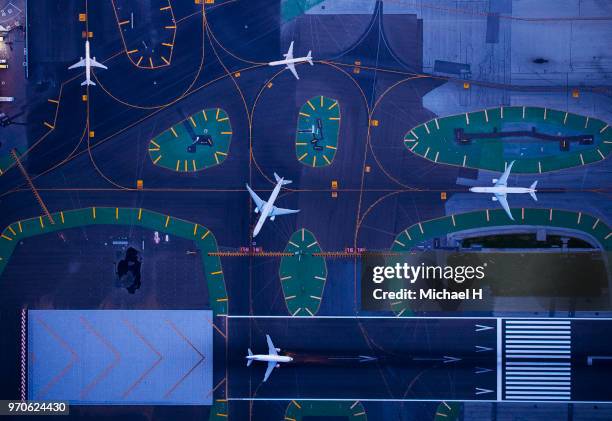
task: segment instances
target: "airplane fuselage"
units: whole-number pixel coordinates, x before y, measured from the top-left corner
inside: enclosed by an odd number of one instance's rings
[[[468,190],[475,193],[480,193],[501,194],[501,195],[508,194],[523,194],[533,192],[536,190],[530,188],[522,187],[493,186],[491,187],[472,187]]]
[[[285,363],[293,361],[293,358],[288,356],[272,355],[268,355],[259,354],[255,355],[252,355],[245,357],[249,360],[269,362],[276,362],[280,363],[281,362]]]
[[[266,220],[269,216],[274,206],[274,203],[278,196],[282,186],[283,180],[284,179],[280,179],[277,183],[270,196],[268,200],[260,211],[261,213],[253,232],[253,238],[257,235],[263,226]]]
[[[91,73],[90,56],[90,46],[89,41],[86,41],[85,46],[85,64],[86,80],[88,81],[92,80],[90,78]]]
[[[308,57],[297,57],[299,58],[286,59],[277,61],[269,62],[268,65],[271,66],[275,66],[293,64],[304,62],[308,62]]]

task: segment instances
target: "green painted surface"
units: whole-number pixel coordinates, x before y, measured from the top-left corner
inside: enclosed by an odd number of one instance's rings
[[[285,23],[297,17],[303,15],[307,11],[313,7],[323,2],[325,0],[282,0],[281,7],[281,19],[283,23]]]
[[[367,414],[361,402],[357,401],[352,402],[348,401],[291,401],[286,410],[285,415],[285,420],[290,421],[301,421],[305,416],[314,417],[340,417],[345,416],[351,420],[363,421],[367,420]]]
[[[217,243],[213,233],[206,228],[198,224],[148,210],[135,208],[118,208],[96,207],[59,212],[51,214],[56,224],[51,224],[47,217],[38,217],[15,222],[6,227],[0,236],[0,275],[1,275],[16,246],[20,240],[30,237],[66,229],[92,225],[134,225],[194,241],[200,252],[212,309],[215,315],[227,314],[227,293],[220,260],[218,256],[209,256],[208,252],[217,252]]]
[[[209,417],[209,421],[213,421],[226,420],[228,419],[228,405],[226,400],[222,399],[216,399],[212,407]]]
[[[590,235],[597,239],[605,250],[612,250],[612,232],[610,227],[594,216],[580,212],[544,209],[528,209],[516,208],[511,211],[516,216],[514,221],[510,220],[502,209],[472,212],[443,217],[422,222],[412,225],[397,235],[391,247],[391,251],[408,251],[422,242],[433,238],[445,236],[450,233],[479,228],[489,228],[497,226],[510,226],[531,225],[557,227],[578,230]],[[413,314],[405,302],[399,301],[391,304],[392,311],[401,316],[409,316]]]
[[[507,162],[515,160],[513,173],[536,173],[552,171],[584,165],[605,159],[612,149],[612,129],[602,120],[545,108],[512,106],[496,108],[433,119],[408,131],[404,137],[404,145],[413,152],[431,161],[465,167],[498,171],[502,172]],[[467,133],[489,133],[495,131],[507,131],[530,130],[534,126],[539,132],[557,136],[594,135],[593,145],[580,145],[576,142],[571,142],[569,151],[561,151],[557,141],[528,138],[492,138],[474,139],[470,144],[460,145],[455,140],[454,129],[462,129]]]
[[[154,164],[178,172],[191,172],[200,171],[220,164],[227,158],[232,137],[232,130],[230,120],[226,112],[219,108],[208,108],[192,115],[156,136],[150,142],[148,148],[149,155]],[[195,145],[195,149],[190,152],[188,148],[194,148],[195,136],[199,136],[203,143],[208,136],[213,145],[203,144]]]
[[[339,136],[340,120],[340,106],[337,100],[323,96],[315,96],[304,103],[300,109],[298,116],[295,145],[296,149],[296,158],[303,164],[312,167],[323,167],[331,165],[337,152]]]
[[[444,402],[441,402],[438,407],[436,411],[434,421],[454,421],[458,420],[460,415],[461,409],[461,404],[456,402],[452,402],[448,403]]]
[[[327,267],[324,257],[311,255],[315,253],[320,253],[321,249],[314,235],[309,231],[302,228],[292,235],[284,251],[295,254],[289,257],[283,257],[280,262],[279,275],[287,308],[290,314],[296,316],[311,316],[317,313],[319,309],[327,276]]]

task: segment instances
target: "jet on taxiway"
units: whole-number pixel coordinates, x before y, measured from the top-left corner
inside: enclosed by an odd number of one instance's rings
[[[95,57],[91,58],[90,55],[90,46],[89,41],[85,41],[85,58],[81,57],[80,61],[69,67],[68,69],[72,69],[80,67],[85,67],[86,80],[80,84],[81,86],[86,85],[91,85],[95,86],[96,84],[90,80],[91,74],[91,66],[96,67],[104,69],[107,69],[107,67],[100,63],[96,61]]]
[[[493,179],[494,186],[490,187],[472,187],[468,190],[475,193],[493,193],[492,200],[494,201],[498,201],[507,214],[510,219],[514,220],[507,201],[507,194],[520,194],[529,193],[533,200],[537,202],[536,191],[537,180],[533,182],[529,188],[521,187],[507,187],[507,180],[511,171],[514,161],[512,161],[508,166],[499,179]]]
[[[253,232],[253,237],[255,237],[260,231],[268,216],[272,222],[275,218],[277,216],[297,213],[300,210],[294,210],[274,207],[274,203],[277,198],[282,186],[291,183],[291,180],[285,180],[274,173],[275,178],[277,183],[270,196],[267,202],[263,200],[246,184],[246,187],[255,204],[254,213],[261,213]]]
[[[293,55],[293,50],[294,42],[292,41],[289,48],[287,54],[282,55],[286,58],[283,60],[275,61],[267,63],[269,66],[273,66],[286,65],[286,68],[290,70],[295,77],[295,78],[299,80],[299,77],[295,68],[295,63],[308,62],[312,67],[313,65],[311,51],[308,52],[307,56],[294,58]]]
[[[268,363],[266,371],[264,377],[263,382],[268,381],[267,380],[274,368],[279,367],[281,362],[286,363],[293,361],[293,357],[277,355],[280,349],[275,347],[269,335],[266,335],[266,338],[268,346],[268,354],[253,354],[250,348],[248,350],[248,355],[246,356],[247,362],[247,366],[250,366],[253,361],[264,361]]]

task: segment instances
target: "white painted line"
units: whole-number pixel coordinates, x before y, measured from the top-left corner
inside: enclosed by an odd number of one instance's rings
[[[488,320],[493,320],[504,319],[499,317],[489,316],[476,317],[472,316],[415,316],[410,318],[410,320],[473,320],[477,321]],[[338,319],[353,319],[357,320],[368,319],[396,319],[396,316],[316,316],[317,318]],[[247,318],[251,319],[256,318],[269,318],[290,319],[290,316],[274,315],[218,315],[221,316],[231,318]],[[565,320],[576,320],[599,321],[612,321],[612,318],[608,317],[577,317],[573,318],[558,318]],[[513,317],[512,320],[522,319],[531,320],[534,318],[530,317]],[[440,399],[436,399],[432,401],[440,401]],[[448,400],[453,401],[453,398]]]
[[[536,349],[531,350],[517,349],[507,349],[506,352],[508,354],[522,353],[527,354],[540,354],[544,353],[557,354],[568,354],[571,352],[568,350],[562,350],[542,349],[534,350]]]
[[[557,396],[537,396],[537,399],[542,400],[559,400],[563,399],[566,400],[570,400],[569,396],[565,397]],[[509,397],[507,399],[526,401],[533,401],[531,400],[535,398],[534,397],[527,395],[523,395],[517,396],[519,395],[515,396]]]
[[[572,342],[568,340],[529,340],[525,339],[523,340],[506,340],[505,343],[508,344],[569,344]]]
[[[570,390],[570,386],[507,386],[506,389],[509,390],[519,390],[523,389],[534,390]]]
[[[496,383],[497,401],[502,401],[502,373],[503,369],[502,364],[502,320],[500,317],[496,322]]]
[[[515,348],[522,349],[536,348],[553,349],[555,348],[560,349],[569,349],[571,345],[551,345],[547,344],[535,345],[527,345],[523,344],[513,345],[505,344],[506,349],[511,349]]]
[[[541,365],[550,366],[552,365],[557,366],[569,366],[572,364],[568,362],[506,362],[506,366],[512,365],[514,366],[518,365],[519,366],[537,366]]]
[[[561,331],[545,330],[535,330],[531,331],[527,330],[515,330],[510,333],[519,334],[519,333],[526,334],[532,334],[530,333],[537,334],[566,334],[570,333],[569,331],[565,331],[565,330]]]
[[[534,354],[532,355],[512,355],[507,357],[510,358],[515,358],[513,359],[522,358],[528,358],[549,359],[565,359],[570,358],[570,355],[550,355]]]
[[[566,320],[505,320],[506,325],[507,324],[570,324],[571,322],[572,321]]]
[[[524,335],[506,335],[506,339],[571,339],[571,336],[566,335],[560,336],[540,336],[538,335],[534,336],[528,335],[530,336]],[[556,334],[559,332],[553,332]]]
[[[548,376],[552,378],[557,378],[557,376],[566,376],[571,373],[566,372],[562,372],[532,371],[513,371],[510,373],[506,373],[509,375],[518,375],[522,376],[527,375]],[[508,379],[511,377],[507,377]],[[526,377],[521,377],[524,378]]]

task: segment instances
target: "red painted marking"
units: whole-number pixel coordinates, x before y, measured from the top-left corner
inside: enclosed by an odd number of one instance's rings
[[[123,398],[125,398],[158,366],[161,362],[163,358],[162,354],[158,352],[146,338],[137,330],[135,326],[128,322],[127,320],[123,319],[124,324],[147,346],[150,350],[158,356],[158,359],[145,371],[141,375],[123,394]]]
[[[193,344],[170,320],[165,320],[175,332],[186,342],[199,354],[200,358],[197,363],[180,378],[177,383],[176,383],[168,390],[164,396],[167,399],[173,392],[193,371],[204,361],[205,357]]]
[[[49,391],[70,369],[78,359],[78,354],[69,346],[67,342],[60,337],[57,333],[40,318],[35,318],[59,343],[65,349],[71,354],[71,358],[67,365],[55,376],[42,388],[37,397],[37,399],[42,399]]]
[[[81,323],[102,342],[105,346],[111,350],[115,357],[111,363],[94,378],[82,391],[80,397],[83,398],[103,379],[107,376],[112,369],[118,364],[121,358],[120,354],[112,344],[91,326],[91,325],[85,318],[81,316],[80,319]]]

